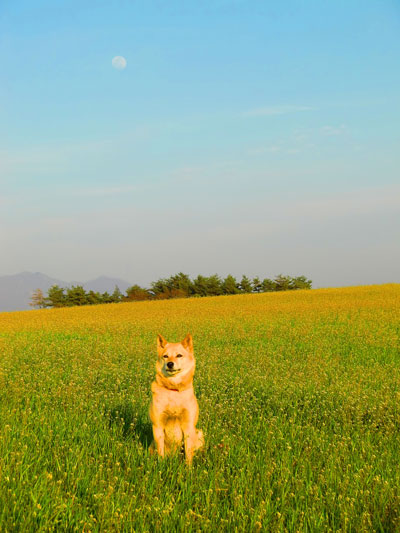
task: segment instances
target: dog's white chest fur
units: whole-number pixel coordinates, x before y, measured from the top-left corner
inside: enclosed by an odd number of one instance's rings
[[[190,390],[180,392],[171,390],[166,393],[164,388],[161,395],[157,394],[157,390],[153,391],[153,402],[154,408],[161,415],[164,420],[175,418],[186,418],[187,412],[187,408],[188,396],[192,394]],[[154,386],[154,389],[159,388]]]

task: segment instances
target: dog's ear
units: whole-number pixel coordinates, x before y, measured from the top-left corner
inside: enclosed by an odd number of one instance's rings
[[[192,336],[189,332],[181,343],[184,348],[191,352],[193,352],[193,341]]]
[[[165,338],[164,339],[162,335],[158,334],[157,337],[157,348],[159,353],[163,351],[167,343],[166,339]]]

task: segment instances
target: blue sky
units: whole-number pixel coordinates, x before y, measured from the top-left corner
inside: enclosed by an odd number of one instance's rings
[[[281,273],[309,276],[317,287],[400,281],[399,213],[400,209],[400,4],[396,1],[292,1],[278,2],[233,0],[171,1],[4,1],[0,5],[0,244],[2,251],[0,276],[25,270],[40,271],[65,280],[86,280],[104,274],[144,284],[175,272],[272,276]],[[116,71],[110,62],[117,54],[127,58],[127,68]]]

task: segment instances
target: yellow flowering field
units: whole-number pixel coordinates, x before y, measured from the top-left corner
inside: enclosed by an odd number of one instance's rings
[[[0,314],[0,531],[228,531],[300,531],[383,532],[400,531],[400,284],[116,304]],[[155,361],[157,332],[173,342],[182,339],[188,331],[193,334],[197,361],[195,388],[200,408],[199,428],[205,432],[206,446],[189,471],[180,456],[161,461],[148,453],[152,430],[147,416]]]

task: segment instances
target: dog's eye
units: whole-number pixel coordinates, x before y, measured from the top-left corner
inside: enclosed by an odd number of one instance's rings
[[[166,355],[163,355],[163,358],[166,359],[168,358],[168,355],[164,354]]]
[[[181,354],[177,354],[176,357],[179,358],[183,357],[183,355]]]

